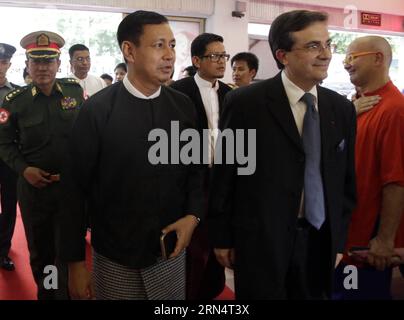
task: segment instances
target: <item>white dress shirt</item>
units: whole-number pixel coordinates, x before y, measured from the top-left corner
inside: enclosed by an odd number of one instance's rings
[[[101,90],[106,87],[106,84],[104,80],[99,77],[89,74],[88,74],[86,78],[82,79],[80,79],[76,76],[73,74],[69,76],[76,79],[77,79],[83,89],[85,97],[89,97],[93,95],[97,92]]]
[[[219,81],[216,81],[212,86],[212,83],[201,78],[197,72],[194,78],[196,83],[199,89],[201,95],[207,118],[208,122],[209,134],[209,165],[212,165],[213,161],[214,154],[214,150],[216,143],[218,135],[219,109],[219,96],[218,98]]]
[[[285,89],[286,93],[295,121],[299,133],[302,137],[304,115],[305,115],[307,108],[306,104],[300,100],[306,92],[304,91],[290,80],[286,74],[284,70],[281,74],[282,82]],[[298,213],[298,217],[301,218],[304,216],[304,190],[302,190],[299,212]],[[318,112],[317,86],[315,86],[309,91],[315,98],[315,107]]]

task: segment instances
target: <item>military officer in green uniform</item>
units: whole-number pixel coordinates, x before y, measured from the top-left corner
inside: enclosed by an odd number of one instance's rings
[[[63,38],[57,34],[47,31],[38,31],[29,34],[22,39],[20,44],[26,51],[26,64],[33,81],[31,85],[12,91],[7,95],[0,109],[0,157],[18,174],[17,193],[29,249],[31,267],[38,289],[38,299],[67,299],[67,277],[65,266],[58,265],[56,259],[57,221],[59,212],[62,205],[60,200],[62,195],[60,184],[60,172],[67,153],[67,145],[72,125],[78,113],[83,100],[83,92],[79,84],[73,79],[56,79],[56,74],[60,65],[60,49],[64,44]],[[46,266],[57,266],[58,276],[57,284],[52,278],[55,274],[55,268]]]
[[[14,231],[16,216],[16,203],[17,205],[16,185],[17,177],[14,171],[2,161],[0,159],[0,199],[1,203],[0,222],[0,268],[4,269],[8,271],[13,271],[15,267],[13,262],[9,256],[9,251],[11,247],[11,242]],[[11,91],[19,87],[17,86],[7,80],[7,72],[11,65],[11,59],[16,50],[14,46],[4,43],[0,43],[0,106],[1,106],[5,96]]]

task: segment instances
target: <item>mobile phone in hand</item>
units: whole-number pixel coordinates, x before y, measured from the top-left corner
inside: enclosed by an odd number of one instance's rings
[[[174,251],[176,246],[177,240],[177,235],[175,231],[170,232],[165,234],[163,232],[160,237],[160,244],[162,257],[164,260],[168,260],[170,256]]]

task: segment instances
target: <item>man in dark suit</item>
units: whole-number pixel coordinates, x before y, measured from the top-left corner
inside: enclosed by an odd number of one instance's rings
[[[236,299],[323,299],[330,295],[334,267],[341,259],[352,209],[355,203],[354,154],[355,132],[355,110],[351,102],[334,92],[317,85],[327,77],[327,71],[331,58],[331,45],[327,27],[328,16],[324,13],[299,10],[285,13],[274,19],[269,35],[269,43],[279,68],[283,70],[275,77],[234,91],[226,96],[219,129],[256,129],[256,171],[250,175],[237,175],[239,164],[214,164],[208,225],[217,258],[223,266],[234,268]]]
[[[229,56],[225,50],[222,37],[218,35],[209,33],[204,33],[195,38],[191,45],[191,53],[193,65],[197,68],[197,74],[193,77],[188,77],[175,82],[170,86],[175,89],[182,92],[191,98],[195,105],[197,110],[198,124],[198,129],[201,135],[204,129],[209,129],[209,168],[207,169],[205,185],[205,193],[206,199],[208,199],[210,170],[213,160],[214,148],[217,136],[217,131],[219,119],[222,109],[222,105],[225,94],[231,90],[231,88],[217,79],[223,78]],[[191,243],[187,250],[187,299],[212,299],[222,292],[225,282],[224,268],[218,264],[212,249],[208,242],[206,228],[203,223],[195,232]]]

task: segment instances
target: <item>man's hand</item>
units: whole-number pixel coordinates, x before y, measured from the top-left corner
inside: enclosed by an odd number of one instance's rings
[[[28,167],[24,170],[23,174],[24,178],[33,186],[37,188],[43,188],[53,182],[50,179],[50,174],[47,172],[41,169],[34,167]]]
[[[373,266],[378,270],[383,271],[386,267],[390,267],[392,263],[392,258],[394,254],[394,241],[386,242],[388,241],[382,241],[380,238],[376,237],[369,242],[369,248],[370,248],[368,256],[368,263]]]
[[[374,95],[376,96],[361,96],[360,98],[354,99],[353,100],[354,105],[356,110],[357,115],[358,115],[367,111],[373,108],[381,99],[382,98],[378,95]]]
[[[178,256],[189,244],[191,240],[193,232],[197,225],[198,225],[199,221],[196,216],[190,214],[178,220],[174,223],[165,227],[161,232],[165,234],[171,232],[176,232],[177,236],[177,240],[175,249],[173,253],[168,257],[171,258]]]
[[[223,249],[215,248],[214,251],[216,258],[221,265],[228,268],[233,269],[235,258],[235,252],[234,248],[230,249]]]
[[[68,284],[70,295],[72,299],[89,300],[94,299],[94,290],[90,272],[88,271],[84,260],[79,262],[69,263],[69,279]]]
[[[337,253],[335,265],[335,267],[336,269],[343,258],[343,254],[341,253]]]

